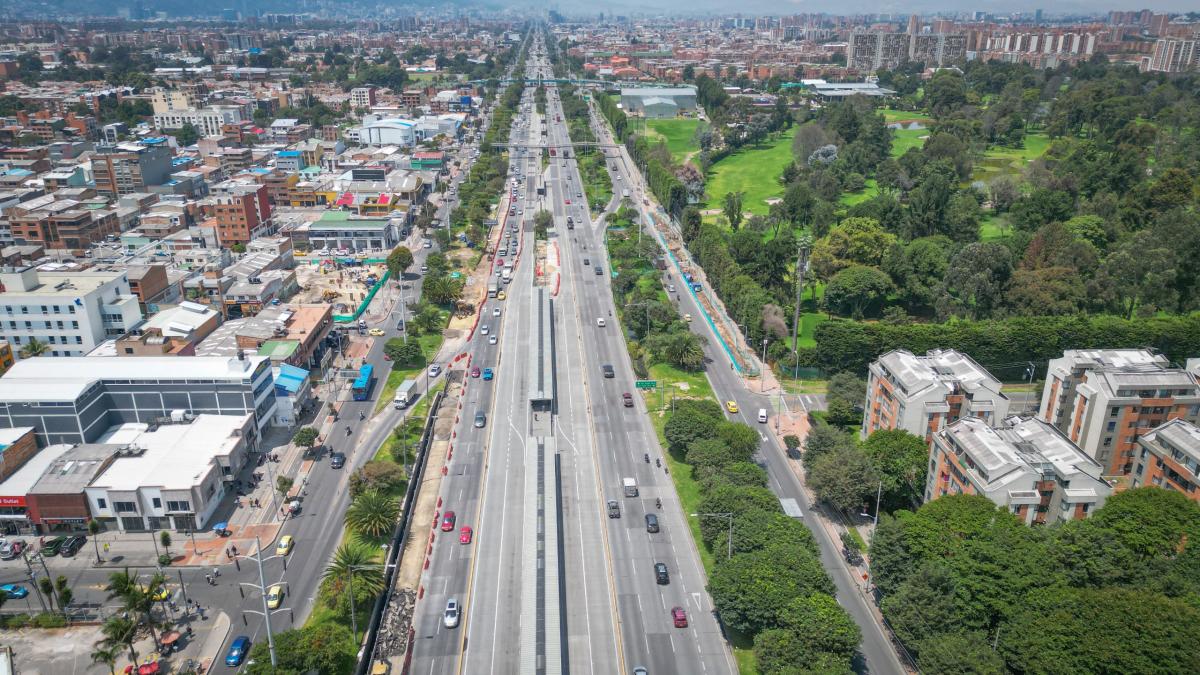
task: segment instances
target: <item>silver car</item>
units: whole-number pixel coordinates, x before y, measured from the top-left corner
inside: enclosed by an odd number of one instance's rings
[[[454,628],[459,625],[461,610],[459,605],[456,599],[452,598],[448,600],[444,614],[443,623],[446,628]]]

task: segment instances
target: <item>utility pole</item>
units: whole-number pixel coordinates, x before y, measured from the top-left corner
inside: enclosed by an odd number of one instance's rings
[[[32,566],[29,560],[28,552],[22,551],[22,558],[26,565],[27,569],[27,575],[30,583],[38,599],[43,612],[48,612],[46,604],[36,580],[36,575]]]
[[[250,610],[243,610],[243,615],[247,613],[258,614],[264,618],[272,668],[277,668],[277,657],[270,619],[272,613],[267,604],[267,595],[268,587],[266,583],[263,567],[264,560],[270,560],[274,558],[283,558],[284,571],[287,569],[287,558],[277,554],[264,559],[261,555],[261,540],[256,536],[255,541],[255,550],[253,555],[243,555],[234,557],[250,560],[257,564],[259,584],[255,584],[251,582],[240,582],[240,586],[248,586],[259,591],[262,604],[262,611]],[[281,608],[273,611],[278,612],[286,610]]]
[[[798,335],[800,324],[802,297],[804,282],[804,277],[808,264],[809,238],[806,233],[799,238],[798,245],[796,296],[793,327],[794,376],[798,382],[799,359],[798,350]]]
[[[881,499],[882,482],[880,479],[877,489],[877,497],[873,521],[872,537],[877,528]],[[871,587],[873,575],[873,564],[868,566],[867,589],[869,593]],[[866,517],[868,514],[859,514]]]

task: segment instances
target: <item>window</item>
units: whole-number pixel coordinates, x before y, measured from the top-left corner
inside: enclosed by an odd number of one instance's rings
[[[167,500],[167,512],[191,512],[191,507],[190,502],[185,500],[181,501]]]
[[[162,509],[162,502],[160,498],[154,497],[152,500],[152,504],[154,508],[158,509]]]
[[[136,504],[133,502],[114,502],[113,504],[114,510],[118,513],[132,513],[137,511]]]
[[[1115,431],[1116,427],[1116,422],[1114,421],[1109,421],[1106,426],[1106,430],[1112,432],[1110,431]]]
[[[102,498],[97,498],[97,507],[100,509],[107,509],[107,504],[106,499]]]

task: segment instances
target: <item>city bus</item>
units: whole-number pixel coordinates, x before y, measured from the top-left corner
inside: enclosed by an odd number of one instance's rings
[[[373,366],[370,364],[365,364],[360,368],[359,373],[352,386],[353,400],[360,401],[368,400],[369,398],[373,380]]]

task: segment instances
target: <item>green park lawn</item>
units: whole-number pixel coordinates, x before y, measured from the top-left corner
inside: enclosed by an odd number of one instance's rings
[[[891,156],[897,159],[911,148],[921,148],[930,131],[925,128],[917,129],[893,129],[893,140],[891,150]]]
[[[375,408],[376,412],[391,404],[396,390],[406,378],[419,376],[424,370],[424,366],[412,368],[394,368],[388,374],[383,388],[380,392]],[[420,344],[427,363],[435,357],[444,339],[442,332],[426,333],[414,339]]]
[[[755,214],[766,215],[769,210],[768,199],[781,197],[784,189],[779,180],[784,169],[793,161],[792,144],[795,133],[794,128],[757,148],[752,146],[744,148],[712,165],[709,172],[706,190],[709,197],[705,209],[721,209],[725,193],[743,191],[743,210]]]
[[[879,195],[876,179],[866,179],[864,189],[855,193],[842,193],[839,198],[839,203],[844,206],[849,207],[871,199]]]
[[[993,179],[1002,175],[1018,176],[1032,160],[1039,158],[1047,151],[1051,141],[1044,133],[1033,133],[1026,136],[1023,148],[1010,148],[994,146],[988,149],[975,164],[972,176],[973,181],[989,182]]]
[[[683,163],[693,154],[700,149],[694,140],[695,132],[700,122],[696,119],[655,119],[645,121],[648,128],[648,136],[652,139],[661,139],[665,141],[668,149],[677,163]]]
[[[998,216],[993,214],[989,214],[982,220],[980,230],[980,240],[985,241],[1000,239],[1007,236],[1010,231],[1007,221],[1003,216]]]
[[[886,108],[877,111],[883,114],[886,123],[890,124],[898,122],[910,122],[914,121],[924,123],[931,122],[933,118],[923,113],[899,110]]]

